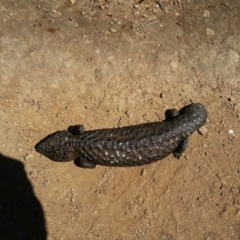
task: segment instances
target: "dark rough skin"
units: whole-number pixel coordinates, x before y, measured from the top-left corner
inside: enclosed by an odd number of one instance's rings
[[[67,131],[58,131],[48,136],[39,142],[35,147],[38,152],[55,161],[68,161],[75,160],[75,165],[86,168],[93,168],[97,165],[114,166],[135,166],[148,164],[162,159],[173,153],[176,158],[180,158],[181,154],[185,151],[189,137],[194,131],[199,129],[207,121],[207,112],[205,107],[200,102],[183,107],[179,112],[175,109],[165,111],[166,120],[159,122],[145,123],[143,124],[118,128],[84,131],[83,125],[70,126]]]

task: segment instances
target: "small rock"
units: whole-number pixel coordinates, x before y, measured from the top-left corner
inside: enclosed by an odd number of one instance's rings
[[[125,113],[129,118],[130,116],[131,118],[132,114],[131,112],[127,110]]]
[[[115,29],[111,28],[110,31],[112,33],[116,33],[118,31]]]
[[[50,11],[52,12],[58,16],[61,16],[61,12],[54,9],[55,10]]]
[[[210,17],[210,11],[206,10],[205,9],[203,16],[207,18],[208,17]]]
[[[28,153],[23,156],[23,157],[25,161],[29,161],[32,157],[33,159],[33,155],[30,153]]]
[[[229,129],[229,134],[233,134],[235,132],[231,129]]]
[[[155,15],[150,15],[148,18],[149,21],[152,21],[157,20],[157,16]]]
[[[97,196],[101,196],[101,191],[100,190],[96,190],[95,193]]]
[[[238,210],[235,215],[238,216],[240,216],[240,210]]]
[[[29,173],[30,176],[34,176],[38,175],[38,172],[35,170],[31,171]]]
[[[198,130],[201,135],[205,135],[208,131],[208,129],[204,126],[203,126],[198,129],[200,130]]]
[[[141,205],[144,203],[144,199],[143,196],[138,196],[137,198],[137,202],[140,206]]]
[[[147,172],[147,170],[146,169],[142,169],[140,173],[140,176],[145,177]]]
[[[206,30],[206,34],[210,36],[214,36],[215,35],[215,31],[211,29],[207,28]]]

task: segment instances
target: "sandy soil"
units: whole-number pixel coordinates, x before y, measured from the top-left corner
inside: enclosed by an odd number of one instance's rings
[[[240,95],[240,30],[240,1],[227,1],[162,0],[157,3],[152,0],[135,1],[117,0],[78,0],[73,4],[66,0],[15,1],[11,0],[0,0],[0,114],[1,118],[0,199],[0,239],[100,239],[129,240],[156,239],[164,240],[195,239],[211,240],[220,239],[240,239],[240,153],[239,149]],[[179,161],[172,156],[150,165],[130,168],[112,168],[99,166],[92,170],[77,168],[73,162],[55,163],[35,152],[34,145],[42,138],[55,131],[64,129],[73,124],[83,124],[87,130],[99,128],[123,126],[164,119],[164,111],[169,108],[179,108],[191,102],[200,102],[206,105],[209,114],[206,134],[201,135],[196,132],[191,136],[188,147]]]

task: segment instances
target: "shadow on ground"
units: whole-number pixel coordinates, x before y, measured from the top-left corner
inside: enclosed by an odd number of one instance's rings
[[[32,186],[27,178],[25,173],[23,164],[16,160],[2,155],[0,153],[0,239],[9,240],[21,239],[26,240],[39,240],[46,239],[46,231],[43,211],[41,206],[38,200],[34,194]]]

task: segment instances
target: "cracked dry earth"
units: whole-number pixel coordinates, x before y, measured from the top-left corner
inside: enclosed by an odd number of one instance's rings
[[[240,239],[240,142],[239,138],[240,106],[240,14],[240,2],[227,0],[222,1],[168,0],[157,1],[149,0],[138,1],[114,0],[81,0],[26,1],[0,0],[0,114],[1,118],[0,201],[0,239],[96,239],[131,240],[154,239],[165,240],[194,239],[213,240]],[[179,161],[172,155],[161,161],[145,166],[129,168],[115,168],[99,166],[92,170],[78,168],[72,162],[62,163],[53,162],[34,151],[34,145],[41,139],[54,131],[66,129],[70,125],[83,123],[85,130],[123,126],[164,119],[164,111],[169,108],[179,108],[191,102],[201,102],[206,106],[209,115],[204,134],[194,133],[190,138],[188,147]]]

